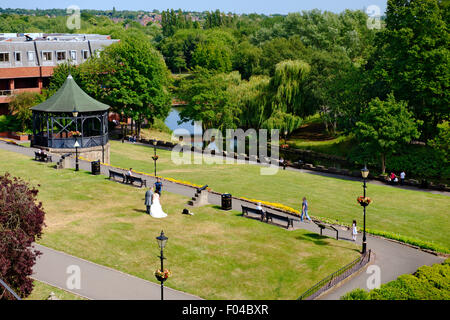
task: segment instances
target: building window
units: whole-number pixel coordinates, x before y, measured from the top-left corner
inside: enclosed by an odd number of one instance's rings
[[[84,60],[88,59],[88,51],[86,50],[82,50],[82,56]]]
[[[64,51],[58,51],[56,52],[57,60],[57,61],[61,61],[66,60],[66,52]]]
[[[20,52],[16,52],[14,53],[15,57],[15,61],[17,62],[20,62],[21,60],[21,54]]]
[[[9,62],[9,53],[5,53],[4,51],[4,53],[0,53],[0,62]]]
[[[28,57],[28,61],[34,61],[34,52],[32,51],[28,51],[27,53]]]
[[[70,56],[71,60],[76,61],[77,53],[75,50],[71,50],[70,52]]]
[[[42,52],[43,60],[44,61],[51,61],[52,59],[52,52],[48,51],[44,52]]]

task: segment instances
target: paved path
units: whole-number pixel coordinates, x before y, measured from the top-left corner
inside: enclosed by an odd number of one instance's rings
[[[116,281],[120,284],[118,288],[124,287],[124,291],[130,297],[120,296],[124,299],[135,299],[139,297],[145,299],[159,299],[159,287],[153,283],[140,279],[61,253],[56,252],[51,249],[45,248],[45,252],[36,265],[36,279],[55,285],[66,289],[65,282],[68,276],[65,272],[67,264],[74,259],[83,264],[83,269],[88,270],[86,280],[90,281],[90,287],[82,286],[83,293],[78,293],[84,296],[95,299],[109,299],[114,293],[108,287],[116,288],[109,282]],[[380,275],[382,284],[396,279],[400,274],[412,273],[419,267],[423,265],[430,265],[441,262],[445,259],[389,240],[367,235],[367,245],[375,254],[375,258],[372,263],[380,268]],[[364,270],[348,281],[323,295],[319,299],[337,299],[344,294],[356,288],[367,289],[367,280],[371,275]],[[164,191],[191,197],[195,194],[195,188],[164,181]],[[34,158],[34,149],[0,143],[0,148],[28,155]],[[299,222],[294,222],[294,229],[304,229],[318,234],[318,227],[310,222]],[[345,228],[339,227],[339,238],[344,241],[351,241],[351,233]],[[208,199],[211,204],[220,205],[221,201],[220,195],[209,193]],[[241,204],[249,205],[248,203],[233,199],[232,210],[241,211]],[[80,161],[80,169],[90,171],[90,163],[86,161]],[[193,296],[174,291],[173,295],[168,297],[176,297],[180,295],[188,299]],[[101,165],[101,174],[108,175],[109,167]],[[141,176],[146,179],[149,185],[154,182],[154,178],[146,176]],[[332,237],[336,235],[329,230],[324,230],[323,234]],[[136,290],[132,289],[134,281],[141,283]],[[58,265],[59,274],[52,272],[54,265]],[[361,235],[358,235],[358,244],[361,244]],[[292,169],[292,170],[305,171],[305,170]],[[155,287],[152,292],[151,287]],[[333,176],[328,174],[322,175]]]
[[[32,277],[35,279],[90,299],[113,300],[160,300],[161,296],[160,285],[88,261],[43,246],[38,244],[34,244],[35,249],[40,250],[43,254],[37,258]],[[164,300],[199,300],[199,297],[178,291],[164,286]],[[76,277],[79,274],[79,289]]]

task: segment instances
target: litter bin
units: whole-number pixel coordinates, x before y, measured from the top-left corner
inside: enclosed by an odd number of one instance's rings
[[[100,160],[96,161],[91,162],[91,171],[92,175],[100,175]]]
[[[222,210],[231,210],[232,208],[232,195],[227,193],[226,194],[222,194],[221,198]]]

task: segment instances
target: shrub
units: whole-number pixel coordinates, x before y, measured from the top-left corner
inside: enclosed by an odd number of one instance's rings
[[[375,289],[369,292],[361,289],[356,289],[341,297],[342,300],[450,300],[450,259],[447,259],[444,263],[431,266],[422,266],[413,274],[401,275],[395,280],[382,285],[379,289]]]
[[[0,278],[8,284],[19,296],[24,297],[28,296],[31,292],[33,287],[31,276],[36,257],[40,253],[30,248],[33,242],[41,236],[42,229],[44,225],[44,212],[42,207],[42,203],[36,203],[38,190],[34,188],[30,188],[27,183],[17,178],[12,178],[7,172],[4,176],[0,176]],[[0,299],[13,299],[12,295],[2,287],[0,285]]]
[[[11,132],[20,131],[21,128],[21,124],[19,120],[14,116],[10,115],[1,115],[0,118],[0,132]]]

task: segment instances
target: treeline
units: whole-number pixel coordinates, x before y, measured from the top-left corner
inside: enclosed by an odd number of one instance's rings
[[[447,23],[449,15],[449,3],[436,0],[388,0],[386,18],[378,24],[379,28],[370,28],[369,18],[364,12],[347,10],[339,14],[316,10],[272,16],[254,14],[238,16],[217,11],[204,13],[204,20],[198,21],[188,12],[169,10],[162,12],[161,28],[151,25],[143,26],[129,18],[117,24],[106,16],[100,17],[83,13],[81,30],[75,32],[110,34],[114,38],[124,39],[130,36],[147,42],[162,54],[165,64],[175,75],[166,88],[172,96],[186,103],[181,115],[185,121],[202,120],[205,128],[255,128],[279,129],[289,135],[297,129],[308,116],[319,114],[329,135],[350,135],[355,142],[347,157],[358,163],[367,163],[384,171],[398,165],[412,169],[409,173],[440,177],[450,177],[448,162],[449,129],[449,56],[450,40]],[[42,20],[42,17],[0,15],[0,32],[38,31],[55,32],[66,32],[63,17]],[[397,164],[392,158],[401,154],[407,164]],[[417,140],[427,145],[416,152],[417,146],[409,143]]]

